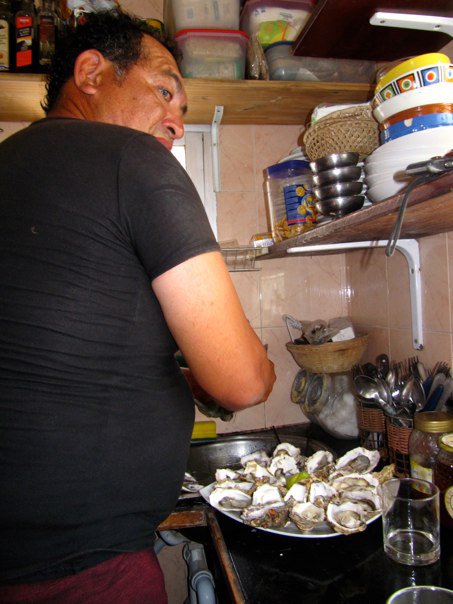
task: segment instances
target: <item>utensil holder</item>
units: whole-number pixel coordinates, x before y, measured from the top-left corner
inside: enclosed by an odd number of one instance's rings
[[[372,450],[378,450],[382,459],[388,459],[388,453],[385,415],[381,409],[359,397],[358,397],[356,406],[358,426],[361,445],[366,448]]]
[[[410,436],[413,428],[413,420],[409,418],[401,418],[386,416],[386,422],[387,438],[389,461],[395,464],[395,475],[398,477],[410,477],[409,441]]]

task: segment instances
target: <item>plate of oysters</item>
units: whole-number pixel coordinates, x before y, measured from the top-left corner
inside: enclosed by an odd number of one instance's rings
[[[214,508],[232,519],[255,528],[276,534],[302,538],[327,538],[357,533],[365,530],[367,526],[381,515],[381,484],[394,475],[394,464],[386,466],[379,471],[374,471],[380,460],[379,452],[357,446],[336,460],[330,451],[319,450],[308,457],[301,455],[300,449],[288,442],[278,444],[270,456],[262,449],[242,457],[239,464],[233,468],[218,468],[215,473],[215,481],[200,491],[201,496]]]

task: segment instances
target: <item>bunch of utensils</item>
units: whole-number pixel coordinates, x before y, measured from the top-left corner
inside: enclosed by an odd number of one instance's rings
[[[390,362],[387,354],[380,354],[376,359],[376,363],[366,363],[362,365],[354,365],[352,372],[354,382],[357,392],[363,401],[376,404],[389,416],[408,419],[412,418],[416,412],[433,411],[452,411],[453,381],[449,365],[444,362],[437,362],[431,370],[426,369],[423,363],[416,357],[412,357],[400,362]]]

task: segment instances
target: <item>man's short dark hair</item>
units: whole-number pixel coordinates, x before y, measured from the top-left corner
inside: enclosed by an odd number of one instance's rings
[[[75,61],[82,52],[89,49],[95,49],[102,53],[104,57],[113,63],[119,81],[133,65],[137,64],[142,57],[142,41],[143,35],[148,35],[157,39],[175,56],[174,49],[168,41],[158,36],[155,29],[147,25],[145,21],[137,18],[119,9],[108,11],[90,13],[84,14],[83,22],[74,27],[67,26],[59,38],[56,50],[52,60],[46,83],[46,96],[42,106],[46,114],[52,109],[56,102],[63,86],[73,75]]]

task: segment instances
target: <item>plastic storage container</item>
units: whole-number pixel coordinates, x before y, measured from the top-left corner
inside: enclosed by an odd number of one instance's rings
[[[410,469],[412,477],[433,482],[433,469],[439,450],[438,440],[440,435],[444,433],[453,431],[453,416],[443,412],[434,411],[417,413],[414,418],[414,427],[409,440]]]
[[[311,228],[316,220],[317,212],[315,206],[316,200],[312,193],[312,173],[308,162],[300,160],[288,160],[269,167],[265,170],[264,192],[266,201],[269,223],[274,241],[280,241],[297,235]]]
[[[175,41],[182,54],[180,65],[181,72],[184,77],[193,78],[229,79],[234,80],[245,78],[245,62],[248,37],[246,33],[236,30],[190,29],[178,31],[175,35]]]
[[[269,71],[270,80],[343,82],[364,83],[373,83],[377,66],[373,61],[369,61],[329,58],[301,57],[292,55],[292,43],[283,41],[272,44],[266,48],[265,55]]]
[[[176,30],[197,28],[216,29],[227,29],[238,30],[239,26],[240,4],[239,0],[172,0],[172,9]]]
[[[242,10],[240,20],[240,29],[251,35],[256,34],[259,40],[264,47],[276,42],[284,40],[289,41],[294,41],[309,18],[313,9],[314,3],[312,0],[247,0]]]

